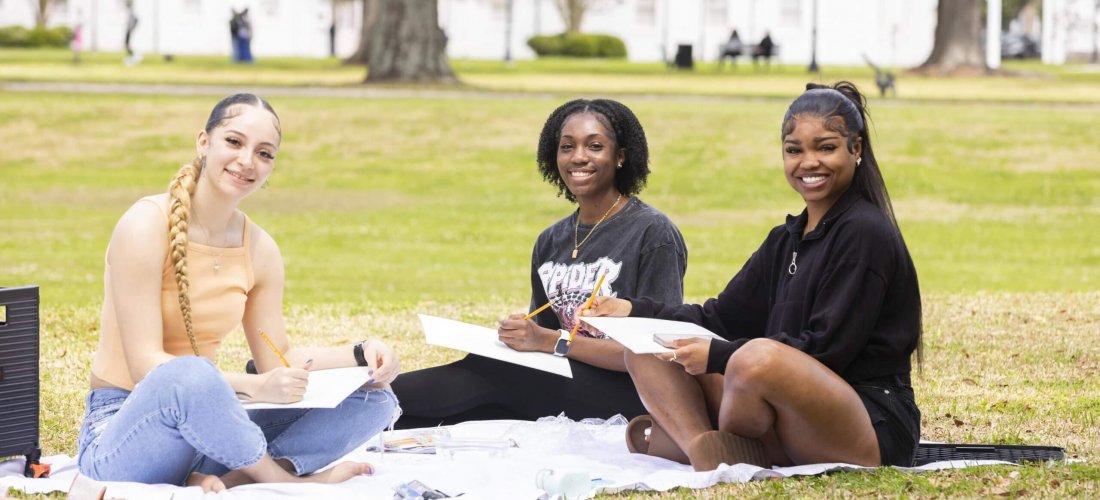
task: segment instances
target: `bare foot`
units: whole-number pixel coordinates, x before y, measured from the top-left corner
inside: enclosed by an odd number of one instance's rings
[[[326,483],[339,483],[360,475],[368,475],[374,472],[373,468],[369,463],[354,462],[349,461],[342,462],[327,470],[311,475],[304,479],[311,482]]]
[[[185,483],[188,486],[200,486],[204,493],[212,492],[217,493],[225,490],[226,486],[218,476],[201,474],[202,473],[193,472],[188,477]]]

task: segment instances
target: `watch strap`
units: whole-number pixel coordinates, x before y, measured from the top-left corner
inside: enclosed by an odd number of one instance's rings
[[[358,366],[368,366],[368,363],[365,357],[363,345],[365,341],[360,342],[355,344],[353,348],[353,354],[356,362]]]
[[[559,332],[559,338],[556,342],[553,354],[560,357],[564,357],[568,352],[570,346],[569,339],[571,335],[569,331],[562,329]]]

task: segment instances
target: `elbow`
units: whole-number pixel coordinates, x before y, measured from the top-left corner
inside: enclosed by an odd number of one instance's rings
[[[160,365],[174,358],[175,357],[164,353],[160,356],[149,356],[138,359],[127,360],[127,366],[130,377],[134,384],[141,382],[149,373]]]
[[[135,385],[143,380],[148,373],[152,370],[152,367],[147,367],[143,364],[131,363],[128,368],[130,378]]]

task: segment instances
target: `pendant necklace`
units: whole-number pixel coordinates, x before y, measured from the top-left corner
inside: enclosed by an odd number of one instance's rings
[[[578,242],[579,232],[579,228],[580,210],[578,206],[577,219],[575,225],[574,244],[574,248],[571,255],[573,259],[577,258],[580,246],[581,246],[590,238],[597,228],[610,214],[618,204],[622,197],[621,192],[613,204],[593,226],[591,230],[584,239]]]
[[[203,230],[206,240],[212,248],[220,248],[224,249],[228,243],[228,224],[226,228],[223,239],[222,247],[213,247],[209,231],[206,227],[200,224],[195,224]],[[220,271],[220,253],[214,253],[214,263],[213,268],[216,274]]]

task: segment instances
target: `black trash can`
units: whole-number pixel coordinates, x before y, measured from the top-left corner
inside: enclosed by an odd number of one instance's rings
[[[678,45],[676,54],[674,60],[674,64],[677,69],[684,70],[692,70],[693,66],[692,45],[688,44],[682,44]]]

